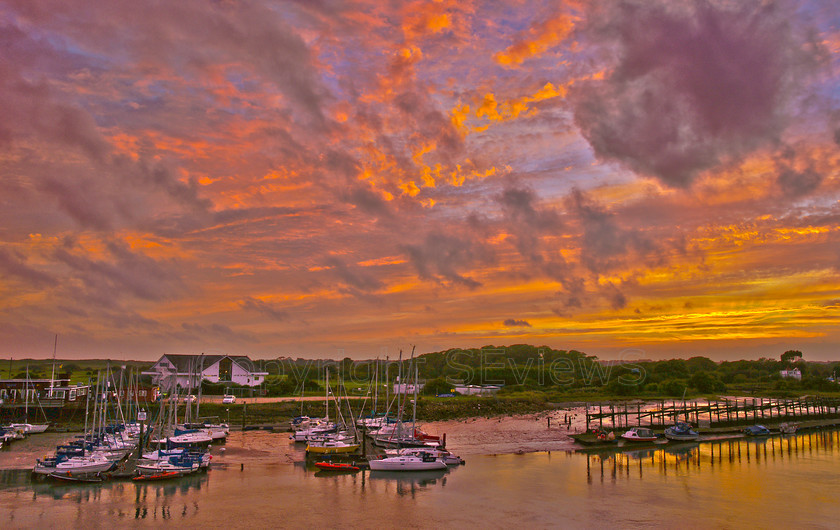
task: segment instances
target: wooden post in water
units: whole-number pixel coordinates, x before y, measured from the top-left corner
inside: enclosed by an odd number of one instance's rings
[[[590,418],[588,407],[588,402],[586,402],[585,405],[585,414],[586,428],[586,432],[589,432],[590,428],[589,424]]]

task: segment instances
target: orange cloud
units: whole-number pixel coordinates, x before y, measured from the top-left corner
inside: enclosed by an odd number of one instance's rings
[[[565,40],[574,28],[577,19],[569,15],[562,14],[556,17],[543,22],[530,29],[525,36],[514,43],[505,50],[494,55],[494,60],[499,64],[506,66],[517,66],[527,59],[542,54],[547,50]]]
[[[495,122],[502,122],[516,119],[522,116],[532,116],[537,110],[530,104],[558,97],[563,98],[567,95],[569,85],[555,85],[549,82],[532,94],[499,102],[494,93],[486,93],[481,101],[477,104],[473,117]],[[470,115],[470,105],[466,104],[457,106],[449,112],[452,123],[463,133],[472,132],[481,132],[486,129],[488,125],[470,127],[467,122]]]

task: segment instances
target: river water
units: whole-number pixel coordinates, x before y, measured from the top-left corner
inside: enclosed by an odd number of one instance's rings
[[[4,528],[61,527],[85,528],[176,525],[187,528],[347,527],[469,528],[552,527],[576,528],[633,527],[734,528],[839,527],[840,517],[840,431],[820,431],[787,436],[662,447],[648,451],[589,453],[561,451],[468,456],[466,464],[444,472],[406,473],[362,472],[337,476],[303,466],[301,449],[288,443],[287,435],[266,433],[233,433],[224,451],[216,447],[211,471],[169,482],[139,484],[127,480],[83,485],[32,481],[29,471],[34,458],[56,443],[58,435],[47,435],[38,441],[23,441],[0,453],[0,513]]]

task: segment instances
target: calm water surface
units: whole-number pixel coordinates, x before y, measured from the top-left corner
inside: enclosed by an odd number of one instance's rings
[[[211,472],[170,482],[142,484],[123,482],[83,485],[32,482],[28,469],[0,469],[0,508],[5,528],[143,526],[176,525],[189,528],[346,527],[586,527],[646,527],[733,528],[840,527],[840,434],[833,430],[793,436],[667,447],[650,451],[598,454],[556,452],[468,457],[467,465],[436,473],[402,473],[362,472],[350,475],[333,475],[283,461],[291,450],[282,435],[232,439],[225,454],[217,454]],[[24,452],[0,454],[0,463],[17,462]]]

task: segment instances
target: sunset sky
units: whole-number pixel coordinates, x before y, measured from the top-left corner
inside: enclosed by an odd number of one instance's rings
[[[0,357],[50,357],[58,334],[58,357],[157,359],[162,353],[232,353],[264,358],[280,356],[373,358],[416,347],[419,353],[449,348],[529,343],[617,358],[627,353],[654,359],[703,355],[717,360],[780,356],[787,349],[800,349],[808,360],[840,360],[840,4],[835,0],[793,1],[418,1],[0,0]]]

